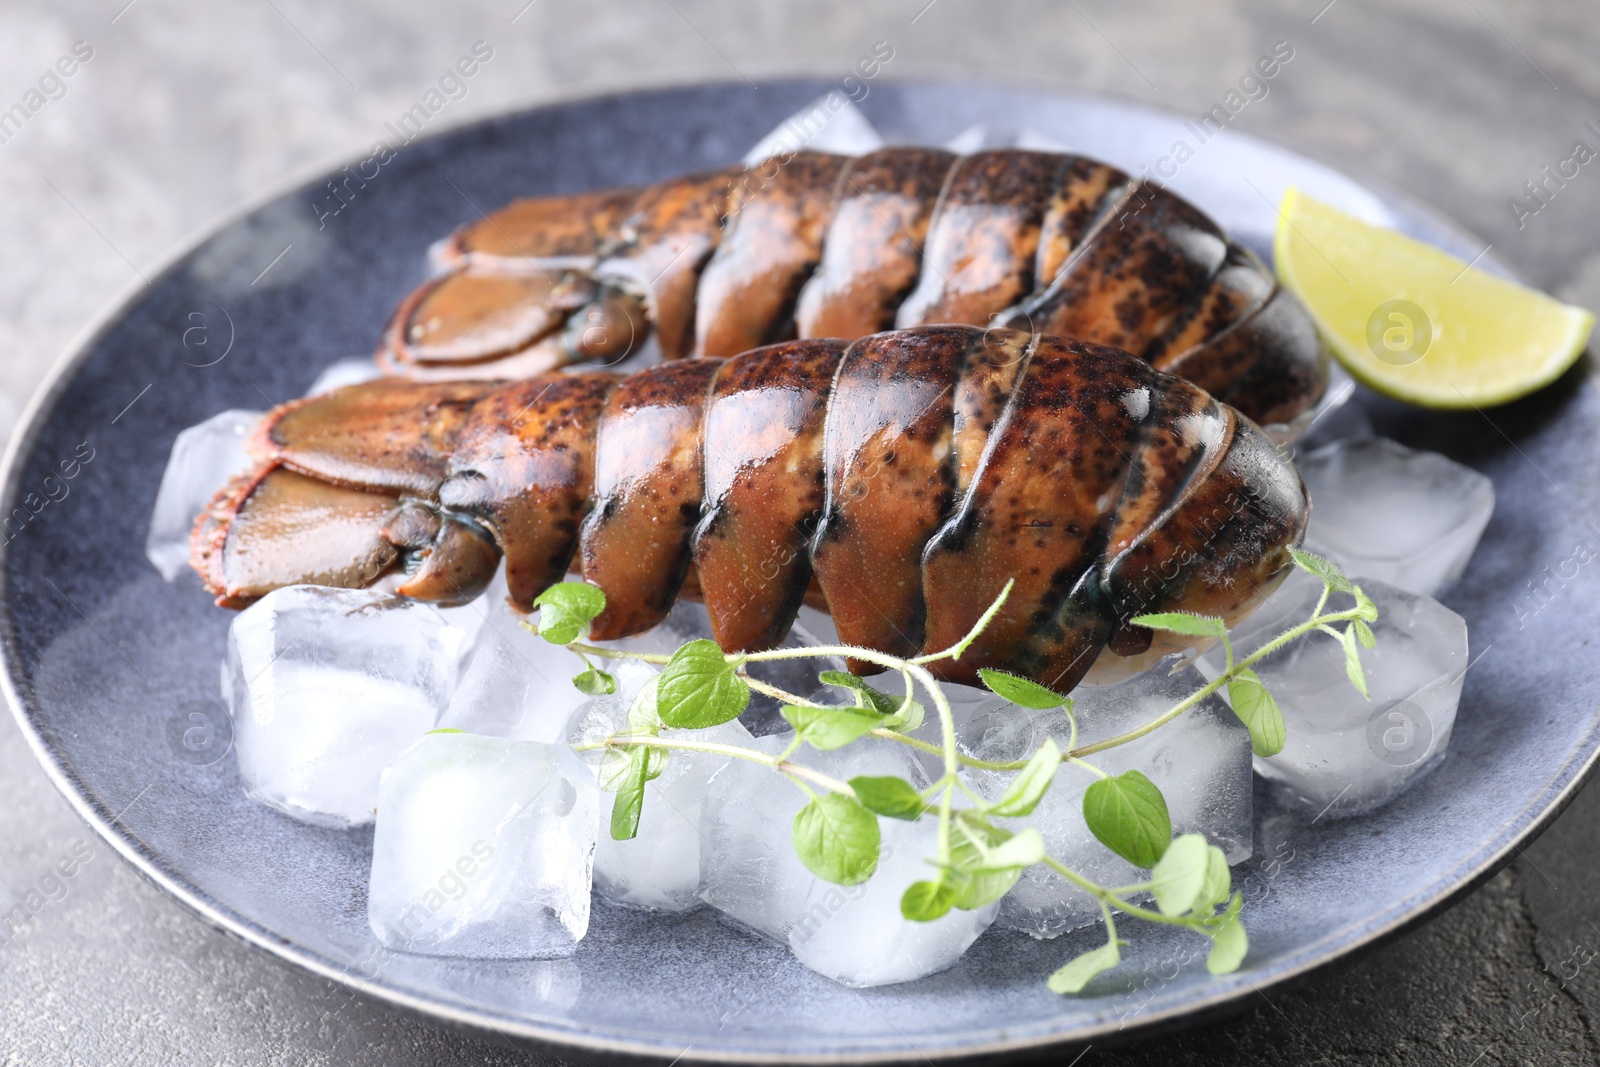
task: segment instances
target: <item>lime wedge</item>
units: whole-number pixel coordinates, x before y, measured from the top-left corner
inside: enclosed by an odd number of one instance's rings
[[[1432,408],[1467,408],[1500,404],[1522,397],[1552,382],[1576,361],[1587,344],[1595,320],[1592,313],[1482,272],[1437,249],[1396,232],[1367,224],[1291,188],[1285,195],[1273,245],[1279,280],[1305,303],[1339,362],[1357,379],[1383,395]]]

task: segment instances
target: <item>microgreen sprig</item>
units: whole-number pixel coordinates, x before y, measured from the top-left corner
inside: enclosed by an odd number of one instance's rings
[[[1085,758],[1155,732],[1223,689],[1260,757],[1281,752],[1287,735],[1282,711],[1253,667],[1261,660],[1314,631],[1341,642],[1350,683],[1367,696],[1359,649],[1372,647],[1376,605],[1331,562],[1291,548],[1294,565],[1324,583],[1312,615],[1239,658],[1222,619],[1178,612],[1135,616],[1136,625],[1221,644],[1226,664],[1215,678],[1151,720],[1119,735],[1079,746],[1072,698],[1018,675],[985,667],[977,673],[986,688],[1015,705],[1038,711],[1062,710],[1070,726],[1065,750],[1049,737],[1025,760],[1002,762],[974,759],[958,746],[953,708],[930,666],[958,660],[1004,605],[1012,587],[1009,582],[968,634],[948,648],[908,659],[856,646],[805,646],[727,655],[712,640],[691,640],[669,655],[625,652],[578,639],[604,607],[603,592],[576,581],[553,586],[538,597],[539,625],[523,625],[581,656],[586,669],[572,680],[581,691],[595,695],[615,693],[616,681],[592,660],[629,659],[659,665],[662,672],[634,698],[622,731],[574,746],[580,751],[605,751],[600,784],[616,794],[609,832],[619,840],[636,836],[648,781],[660,775],[666,755],[674,750],[708,753],[764,764],[793,783],[807,797],[790,834],[798,858],[817,877],[842,885],[862,883],[876,871],[881,844],[878,818],[938,820],[931,876],[905,888],[900,909],[908,921],[935,921],[953,909],[980,909],[1002,898],[1029,868],[1041,866],[1096,899],[1105,921],[1106,943],[1071,960],[1047,978],[1050,990],[1075,995],[1121,959],[1116,915],[1185,928],[1210,940],[1207,969],[1219,975],[1239,968],[1248,950],[1240,893],[1234,891],[1225,853],[1194,832],[1174,836],[1167,804],[1158,786],[1137,769],[1110,775]],[[1083,794],[1082,817],[1096,839],[1149,876],[1133,885],[1103,887],[1049,854],[1039,830],[1009,821],[1027,819],[1067,764],[1095,776]],[[924,790],[894,775],[838,780],[791,758],[803,747],[837,750],[866,737],[894,741],[942,758],[943,774]],[[749,676],[748,664],[790,659],[846,657],[900,674],[906,694],[886,695],[855,674],[825,669],[818,680],[850,697],[850,704],[820,704]],[[753,690],[778,700],[795,737],[778,755],[740,745],[661,735],[664,728],[694,732],[727,723],[744,712]],[[986,799],[970,787],[964,769],[1013,774],[998,796]],[[940,744],[912,736],[927,715],[919,690],[940,721]],[[1350,608],[1327,610],[1335,594],[1354,600]]]

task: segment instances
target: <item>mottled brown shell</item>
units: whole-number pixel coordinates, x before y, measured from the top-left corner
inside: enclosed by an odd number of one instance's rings
[[[1263,425],[1289,422],[1313,405],[1327,385],[1328,361],[1306,312],[1250,252],[1232,243],[1201,211],[1161,187],[1086,157],[1009,148],[958,156],[938,149],[893,146],[855,158],[805,151],[742,168],[689,175],[645,188],[520,201],[458,232],[439,257],[446,271],[407,298],[393,317],[379,356],[395,370],[420,378],[533,375],[573,361],[611,362],[643,347],[653,329],[663,357],[730,356],[762,344],[808,338],[856,339],[882,330],[932,324],[999,325],[1122,348],[1213,393]]]
[[[973,682],[980,667],[998,667],[1068,689],[1106,652],[1144,662],[1171,648],[1129,620],[1143,612],[1186,609],[1238,620],[1268,594],[1306,523],[1307,499],[1293,467],[1258,426],[1195,386],[1119,349],[1012,330],[951,325],[879,333],[855,342],[798,339],[727,358],[661,362],[628,376],[597,372],[553,374],[504,384],[372,381],[274,411],[259,438],[262,466],[224,491],[195,529],[194,564],[219,602],[237,607],[277,586],[306,581],[365,587],[408,562],[416,565],[400,593],[453,603],[478,594],[503,554],[512,602],[522,609],[573,566],[608,594],[591,635],[615,639],[656,626],[685,591],[705,600],[715,638],[729,652],[779,644],[807,596],[830,611],[843,642],[903,656],[947,647],[963,637],[1010,580],[1006,605],[961,660],[937,665],[944,678]]]

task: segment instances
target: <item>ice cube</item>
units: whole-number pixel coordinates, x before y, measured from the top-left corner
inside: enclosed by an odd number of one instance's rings
[[[260,801],[304,821],[336,826],[360,824],[372,820],[381,770],[418,737],[434,727],[456,680],[456,655],[462,634],[426,605],[368,591],[296,586],[274,591],[235,617],[230,627],[226,666],[229,678],[227,690],[240,773],[248,792]]]
[[[903,918],[900,906],[903,893],[912,883],[930,878],[935,871],[927,862],[937,854],[938,823],[932,816],[914,822],[880,817],[881,845],[878,868],[866,882],[848,888],[814,879],[787,939],[794,954],[806,967],[847,985],[862,987],[910,981],[950,968],[996,917],[998,902],[974,911],[954,909],[934,922],[915,922]]]
[[[146,540],[146,555],[166,581],[173,581],[188,568],[190,531],[198,514],[230,479],[248,469],[251,461],[244,444],[263,416],[260,411],[228,410],[180,432],[174,441],[153,508]]]
[[[1250,614],[1228,632],[1237,657],[1244,655],[1285,631],[1308,620],[1323,587],[1321,580],[1297,567],[1290,567],[1278,588]],[[1220,642],[1211,647],[1196,663],[1207,680],[1213,679],[1226,668],[1226,652]]]
[[[372,357],[353,357],[339,360],[327,366],[314,381],[305,395],[312,396],[383,377],[384,373]]]
[[[588,930],[591,868],[600,802],[591,774],[566,746],[483,737],[459,732],[427,734],[405,750],[383,776],[367,901],[369,925],[384,946],[413,953],[484,958],[537,958],[569,955]]]
[[[1335,364],[1331,368],[1330,382],[1322,400],[1310,410],[1308,419],[1305,413],[1295,419],[1295,423],[1304,423],[1300,434],[1291,439],[1296,452],[1301,455],[1340,440],[1369,437],[1373,436],[1375,431],[1370,417],[1363,405],[1348,402],[1353,399],[1354,383],[1347,373]]]
[[[703,603],[680,599],[673,607],[663,622],[649,630],[629,637],[608,641],[593,642],[600,646],[637,654],[670,655],[688,641],[711,638],[709,617]]]
[[[816,151],[852,155],[865,154],[883,146],[884,139],[851,101],[836,91],[823,95],[784,120],[746,153],[743,162],[753,168],[769,157],[789,155],[803,148]]]
[[[1167,803],[1174,833],[1199,832],[1225,852],[1231,865],[1249,858],[1252,849],[1251,755],[1248,731],[1223,701],[1211,696],[1145,737],[1090,755],[1087,760],[1109,775],[1137,769],[1159,786]],[[1067,763],[1059,769],[1049,790],[1029,817],[1005,821],[1008,828],[1030,826],[1040,830],[1050,854],[1100,885],[1115,886],[1141,880],[1138,870],[1105,847],[1090,833],[1082,814],[1083,795],[1095,776],[1084,769]],[[1154,720],[1205,683],[1195,670],[1172,674],[1158,669],[1110,687],[1079,686],[1073,693],[1079,746],[1111,738]],[[1002,902],[999,924],[1041,938],[1053,937],[1099,918],[1100,910],[1093,898],[1043,867],[1030,868]],[[969,723],[960,739],[972,756],[991,761],[1027,760],[1049,737],[1065,752],[1070,742],[1070,718],[1061,710],[1038,712],[1008,704]],[[973,771],[970,779],[982,796],[998,797],[1012,778],[1008,773]]]
[[[1261,660],[1254,669],[1282,709],[1287,729],[1286,747],[1275,756],[1255,759],[1256,770],[1307,806],[1330,815],[1347,815],[1367,810],[1392,798],[1443,757],[1452,729],[1468,658],[1468,632],[1463,618],[1430,598],[1362,577],[1354,579],[1375,603],[1380,615],[1372,625],[1376,647],[1359,651],[1372,700],[1367,700],[1347,681],[1344,650],[1336,639],[1316,632]],[[1320,589],[1319,582],[1301,584],[1300,602],[1287,607],[1295,618],[1308,618]]]
[[[972,721],[1000,709],[1013,707],[1009,702],[987,689],[954,683],[941,683],[940,687],[951,707],[953,722],[958,734]],[[935,704],[922,686],[915,686],[915,699],[923,705],[925,716],[923,724],[910,736],[943,748],[943,727]],[[898,700],[905,695],[904,678],[897,673],[884,673],[868,680],[873,687]],[[915,750],[912,752],[932,781],[944,775],[944,755]],[[815,702],[849,704],[853,701],[843,690],[833,688],[814,694]]]
[[[503,562],[482,594],[462,605],[435,608],[447,622],[461,630],[465,634],[461,652],[463,664],[467,662],[478,645],[481,635],[490,630],[503,634],[522,629],[520,623],[527,617],[510,606],[507,599],[509,594]]]
[[[666,620],[655,628],[627,638],[596,643],[602,646],[635,653],[670,655],[688,641],[711,638],[710,621],[703,603],[681,600],[673,607]],[[749,663],[745,669],[751,677],[803,698],[818,686],[818,674],[825,670],[845,668],[843,660],[836,657],[809,657]],[[740,718],[755,736],[784,732],[789,728],[780,713],[780,702],[762,693],[752,692],[750,704]],[[803,618],[791,628],[782,647],[814,646],[823,643],[805,624],[819,620],[831,629],[829,617],[809,609],[802,609]]]
[[[732,758],[726,755],[678,750],[669,753],[662,774],[647,784],[636,838],[620,841],[611,838],[607,825],[602,827],[595,855],[595,887],[601,894],[614,902],[670,912],[685,911],[700,905],[702,839],[699,821],[709,781]],[[595,699],[575,711],[569,735],[573,743],[592,742],[625,730],[628,707],[636,699],[653,699],[654,688],[619,684],[616,695]],[[665,739],[751,747],[755,738],[737,720],[704,730],[663,729],[660,735]],[[602,814],[609,812],[609,794]],[[602,760],[590,759],[598,769]]]
[[[464,674],[439,725],[484,735],[554,743],[563,737],[566,724],[573,711],[591,698],[573,685],[572,678],[584,670],[583,661],[571,651],[523,628],[519,616],[498,597],[486,607],[487,619],[480,619],[481,630]],[[623,683],[631,681],[635,688],[656,671],[635,661],[609,661],[596,664]],[[454,614],[472,611],[479,601],[450,611]]]
[[[838,632],[830,614],[802,605],[796,619],[795,628],[800,631],[800,643],[819,645],[836,645],[840,643]]]
[[[1029,150],[1064,154],[1072,151],[1071,145],[1054,135],[1029,127],[1019,132],[1014,141],[1014,147]]]
[[[1313,503],[1305,547],[1337,564],[1348,574],[1357,574],[1424,595],[1434,595],[1459,577],[1487,524],[1495,503],[1491,479],[1441,455],[1410,449],[1386,438],[1371,437],[1339,441],[1306,454],[1297,464]]]
[[[1013,139],[1005,131],[992,128],[983,124],[971,124],[945,142],[943,147],[948,151],[961,155],[969,155],[984,149],[1006,147],[1010,145]]]
[[[796,857],[791,836],[792,820],[807,801],[803,793],[771,768],[736,758],[717,772],[708,785],[699,823],[704,840],[701,853],[701,899],[738,922],[776,940],[787,941],[791,929],[804,912],[815,878]],[[887,740],[865,739],[833,752],[819,752],[806,745],[793,758],[802,764],[844,781],[859,775],[899,776],[924,789],[928,781],[906,747]],[[789,745],[791,735],[758,736],[750,746],[774,756]]]

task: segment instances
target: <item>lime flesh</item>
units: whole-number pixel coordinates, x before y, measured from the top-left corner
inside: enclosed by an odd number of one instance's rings
[[[1589,339],[1595,318],[1589,311],[1560,303],[1544,294],[1486,274],[1436,248],[1396,232],[1367,224],[1291,188],[1284,197],[1274,243],[1276,269],[1281,282],[1303,301],[1338,361],[1358,380],[1383,395],[1432,408],[1487,407],[1520,398],[1554,381],[1579,358]]]

